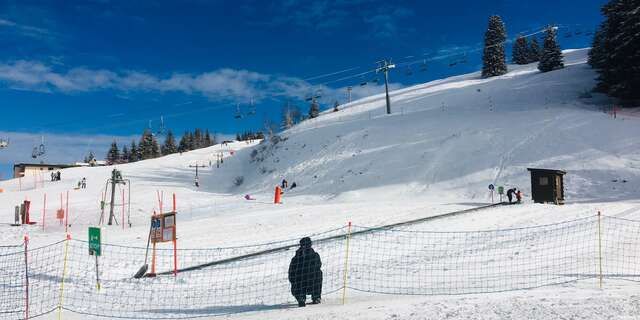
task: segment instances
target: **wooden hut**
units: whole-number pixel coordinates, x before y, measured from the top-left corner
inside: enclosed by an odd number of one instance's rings
[[[545,203],[564,204],[564,188],[563,177],[567,172],[560,170],[528,168],[527,170],[531,172],[531,192],[533,201],[537,203]]]

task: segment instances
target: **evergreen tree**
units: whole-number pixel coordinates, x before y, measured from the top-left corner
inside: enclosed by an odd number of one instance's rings
[[[201,129],[200,128],[196,128],[193,137],[193,142],[194,144],[193,149],[198,149],[203,147],[204,145],[204,140]]]
[[[543,72],[547,72],[559,69],[564,68],[562,52],[556,38],[556,27],[550,26],[546,29],[546,33],[543,45],[543,49],[538,66],[538,69]]]
[[[529,63],[529,48],[527,40],[524,36],[519,36],[516,40],[513,45],[512,52],[512,61],[514,64],[523,65]]]
[[[286,130],[286,129],[290,129],[294,124],[294,120],[292,116],[292,112],[288,105],[287,106],[283,108],[282,115],[282,128]]]
[[[530,45],[528,49],[528,59],[529,63],[537,62],[540,60],[541,50],[536,36],[533,36],[532,40],[530,41]]]
[[[318,102],[314,99],[311,104],[310,107],[308,115],[309,115],[309,118],[315,118],[319,116],[319,111],[320,113],[319,107],[320,109]]]
[[[214,145],[218,144],[218,138],[216,133],[214,133],[211,137],[211,145]]]
[[[601,69],[606,67],[606,63],[607,55],[605,50],[607,33],[606,26],[607,25],[603,24],[597,30],[594,35],[592,47],[588,54],[588,62],[593,68],[597,69]]]
[[[145,129],[142,136],[138,146],[139,150],[140,158],[141,160],[152,159],[158,157],[160,153],[159,147],[157,141],[153,135],[150,129]]]
[[[108,164],[112,164],[117,163],[120,159],[120,154],[116,141],[114,140],[111,144],[110,148],[107,154],[107,160]]]
[[[204,140],[204,145],[205,147],[209,147],[213,145],[213,143],[208,127],[205,131]]]
[[[505,57],[504,43],[506,39],[506,31],[505,26],[502,20],[499,16],[495,15],[489,18],[488,28],[485,34],[484,41],[483,60],[482,77],[485,78],[502,75],[507,73],[507,67]]]
[[[161,151],[162,155],[167,155],[175,153],[178,151],[176,144],[175,138],[171,130],[168,130],[164,143],[161,148]]]
[[[95,156],[93,152],[94,151],[90,151],[88,155],[84,157],[84,163],[88,163],[92,161],[94,158],[95,160]]]
[[[135,142],[135,140],[132,140],[129,152],[130,152],[129,157],[129,162],[135,162],[139,160],[140,159],[139,154],[139,150]]]
[[[123,145],[122,149],[121,158],[122,162],[125,163],[129,162],[130,160],[130,152],[126,145]]]
[[[180,140],[178,147],[178,151],[180,152],[184,152],[189,151],[188,148],[188,143],[187,139],[188,137],[188,133],[189,132],[185,131]]]
[[[187,145],[187,150],[189,151],[194,150],[196,149],[196,145],[194,137],[194,135],[192,132],[188,132],[187,137],[186,143]]]
[[[597,70],[599,74],[597,89],[619,99],[623,106],[633,106],[640,103],[640,58],[640,5],[637,0],[610,0],[601,10],[606,19],[602,24],[594,40],[592,52],[590,56],[590,62]]]

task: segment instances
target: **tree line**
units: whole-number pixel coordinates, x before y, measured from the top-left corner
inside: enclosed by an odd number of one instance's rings
[[[138,143],[134,139],[129,146],[123,145],[120,149],[115,139],[111,144],[106,156],[106,160],[108,164],[128,163],[155,158],[179,152],[184,152],[194,150],[211,146],[217,143],[215,135],[211,135],[208,129],[203,132],[200,128],[196,128],[193,132],[189,131],[185,131],[178,144],[172,131],[168,130],[163,143],[160,145],[156,137],[150,129],[145,129]]]
[[[607,94],[612,97],[619,99],[621,106],[626,107],[637,106],[640,102],[640,1],[634,0],[611,0],[601,8],[601,12],[605,18],[598,28],[594,35],[592,47],[589,53],[589,63],[599,74],[595,91]]]
[[[551,26],[546,27],[542,49],[540,46],[536,35],[527,36],[519,35],[514,42],[512,49],[512,63],[521,65],[538,62],[538,69],[542,72],[547,72],[563,68],[564,66],[562,52],[559,44],[557,40],[557,27]],[[507,40],[506,27],[500,16],[495,15],[490,17],[487,30],[484,37],[482,77],[487,78],[503,75],[508,73],[504,46]]]

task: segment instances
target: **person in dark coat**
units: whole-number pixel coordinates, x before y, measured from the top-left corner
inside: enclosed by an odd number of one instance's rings
[[[283,179],[281,183],[281,187],[282,189],[286,189],[288,187],[288,183],[286,179]]]
[[[300,246],[295,255],[292,259],[289,267],[288,278],[291,284],[291,292],[297,301],[300,307],[306,306],[306,295],[312,295],[312,304],[317,304],[321,302],[322,284],[323,275],[321,269],[321,260],[319,254],[312,249],[311,245],[312,243],[310,237],[305,237],[300,240]]]
[[[512,202],[513,196],[514,196],[516,192],[516,188],[512,188],[507,191],[507,195],[509,203],[510,205]]]

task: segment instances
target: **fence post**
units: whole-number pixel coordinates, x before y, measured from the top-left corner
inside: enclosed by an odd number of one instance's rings
[[[602,212],[598,211],[598,246],[599,266],[599,286],[601,290],[603,286],[603,281],[602,254],[602,245],[601,224],[601,213]]]
[[[63,270],[61,279],[61,283],[59,295],[58,314],[58,320],[62,320],[62,311],[64,296],[64,285],[67,266],[68,250],[68,244],[71,238],[71,234],[67,233],[65,242],[65,246],[63,264]]]
[[[29,318],[29,284],[28,263],[28,245],[29,239],[28,235],[24,235],[24,246],[25,278],[25,319],[28,320]]]
[[[343,306],[346,302],[346,291],[347,287],[348,269],[348,265],[350,246],[351,228],[352,224],[349,220],[348,227],[345,257],[344,271],[343,278],[343,287],[342,302]]]

